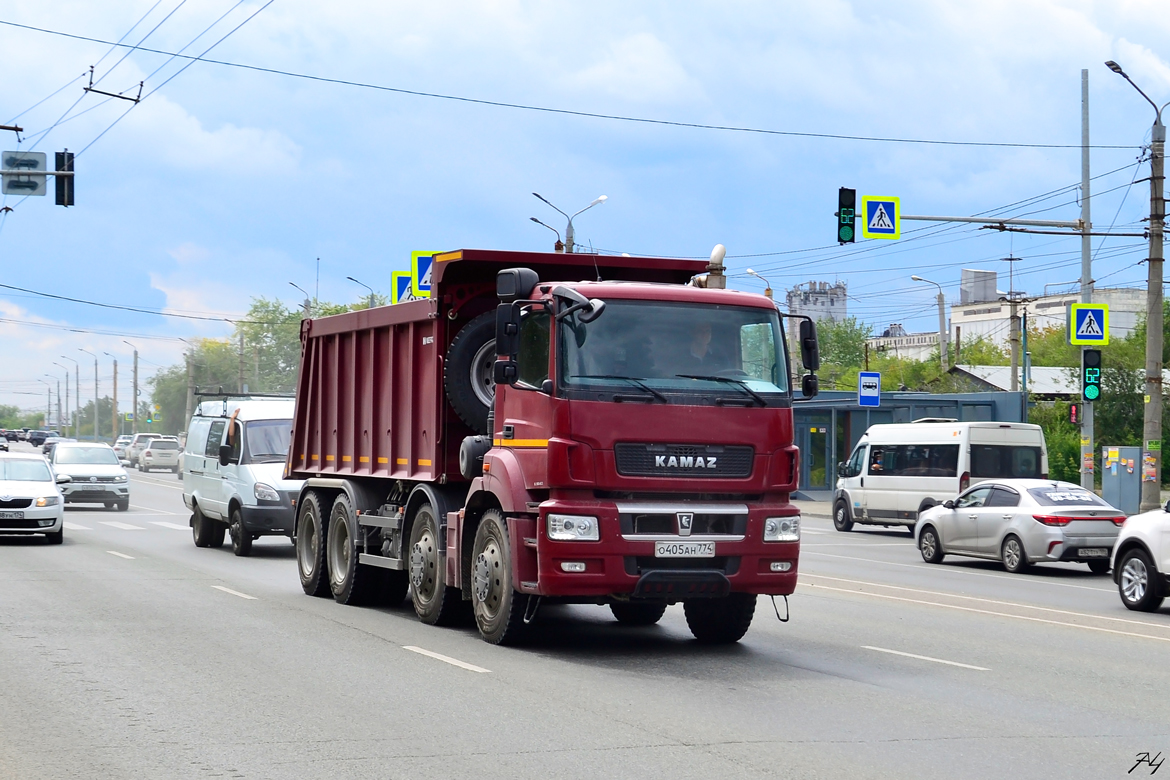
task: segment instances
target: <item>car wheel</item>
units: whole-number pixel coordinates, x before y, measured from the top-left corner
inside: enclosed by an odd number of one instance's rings
[[[847,504],[843,501],[838,501],[834,508],[833,522],[836,529],[841,532],[848,532],[852,530],[854,524]]]
[[[104,502],[103,507],[108,510],[113,509],[117,506],[115,502]]]
[[[1164,600],[1164,595],[1161,578],[1145,551],[1139,548],[1132,548],[1123,555],[1118,565],[1118,580],[1119,594],[1124,605],[1130,610],[1149,612],[1157,610]]]
[[[1022,541],[1014,535],[1008,535],[1001,546],[1001,561],[1008,572],[1015,574],[1024,572],[1029,565]]]
[[[1093,560],[1088,562],[1088,567],[1093,574],[1100,575],[1106,575],[1110,570],[1110,565],[1108,560]]]
[[[124,512],[128,511],[130,505],[128,499],[118,502],[117,507],[118,511]]]
[[[233,553],[238,557],[245,557],[250,556],[252,549],[252,535],[248,533],[243,524],[241,507],[237,506],[231,510],[229,532],[231,540]]]
[[[63,529],[55,532],[45,534],[46,543],[52,545],[58,545],[63,543]]]
[[[945,554],[942,548],[936,529],[932,525],[927,525],[923,530],[919,539],[919,548],[924,562],[936,564],[943,560]]]

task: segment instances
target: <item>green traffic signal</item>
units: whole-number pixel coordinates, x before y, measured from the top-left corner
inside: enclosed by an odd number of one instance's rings
[[[1095,401],[1101,396],[1101,350],[1087,349],[1082,351],[1082,370],[1081,374],[1083,398],[1087,401]]]
[[[837,215],[837,239],[839,243],[855,243],[855,224],[856,190],[842,187],[839,191],[839,202]]]

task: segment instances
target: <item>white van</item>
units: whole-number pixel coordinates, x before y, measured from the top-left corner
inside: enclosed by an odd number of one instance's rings
[[[226,532],[230,532],[234,554],[241,556],[250,555],[253,540],[264,535],[293,536],[295,525],[294,501],[304,481],[283,479],[291,432],[294,403],[293,399],[242,398],[200,402],[190,422],[182,459],[184,504],[192,511],[191,524],[196,547],[220,547]]]
[[[834,525],[838,531],[850,531],[854,523],[906,526],[911,533],[921,511],[955,497],[971,485],[988,479],[1007,478],[1048,478],[1048,460],[1043,432],[1039,426],[1025,423],[968,422],[927,420],[904,424],[872,425],[861,438],[848,461],[839,465],[833,508]]]

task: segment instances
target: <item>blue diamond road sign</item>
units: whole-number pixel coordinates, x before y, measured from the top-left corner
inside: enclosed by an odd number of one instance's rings
[[[858,382],[858,404],[863,407],[880,407],[880,398],[881,376],[879,372],[860,372]]]

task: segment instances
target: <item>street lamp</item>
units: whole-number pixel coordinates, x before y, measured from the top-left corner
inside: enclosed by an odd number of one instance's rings
[[[114,442],[119,435],[121,427],[119,417],[117,392],[118,366],[116,357],[112,354],[108,352],[103,352],[104,355],[111,357],[113,368],[112,418],[111,429],[111,435]]]
[[[948,357],[949,335],[946,323],[945,310],[945,297],[941,285],[935,282],[923,278],[913,274],[910,278],[914,281],[927,283],[935,285],[938,289],[937,302],[938,302],[939,322],[940,356],[942,368],[944,374],[948,369]],[[956,363],[959,357],[956,354]]]
[[[138,361],[139,363],[138,349],[136,345],[124,340],[122,343],[132,347],[134,362],[133,366],[132,407],[132,434],[138,434],[138,408],[139,404],[138,397],[139,393],[138,382]]]
[[[366,288],[370,292],[369,301],[369,307],[370,309],[374,308],[375,302],[375,297],[374,290],[369,286],[350,276],[347,276],[346,279]]]
[[[565,236],[565,253],[574,253],[574,236],[573,219],[580,214],[597,205],[604,203],[608,199],[606,195],[601,195],[592,201],[589,205],[570,216],[557,207],[538,193],[532,192],[533,195],[566,217],[568,221]]]
[[[53,365],[60,367],[65,370],[65,392],[64,422],[67,432],[70,425],[71,420],[69,402],[69,385],[68,381],[69,377],[68,372],[68,368],[62,364],[53,361]],[[76,431],[74,430],[74,438],[76,435]]]
[[[750,268],[746,269],[747,274],[760,279],[765,282],[766,288],[764,293],[769,299],[773,299],[773,291],[768,280],[757,272]]]
[[[564,244],[561,239],[560,232],[535,217],[530,217],[530,220],[554,232],[558,238],[554,246],[554,252],[564,252]]]
[[[98,395],[99,391],[98,382],[98,355],[83,348],[79,348],[79,350],[94,357],[94,420],[93,435],[94,441],[98,440],[99,431],[98,418]]]
[[[50,379],[55,380],[56,384],[57,398],[57,426],[58,428],[62,427],[62,422],[60,388],[60,378],[51,374],[43,374]],[[50,392],[50,408],[51,406],[51,390]]]
[[[36,380],[46,385],[47,390],[46,413],[44,423],[44,427],[46,430],[50,428],[51,403],[52,385],[44,380],[39,378]]]
[[[1152,475],[1143,468],[1140,511],[1144,512],[1157,509],[1160,504],[1160,492],[1162,465],[1161,441],[1162,432],[1163,272],[1163,231],[1165,215],[1165,204],[1163,192],[1165,129],[1161,115],[1170,102],[1160,107],[1134,83],[1116,62],[1106,61],[1106,66],[1129,82],[1155,110],[1155,119],[1152,127],[1150,153],[1151,160],[1149,238],[1146,329],[1145,396],[1143,423],[1143,465],[1153,462]]]
[[[79,438],[79,433],[81,408],[79,375],[79,362],[72,357],[61,355],[61,358],[75,363],[75,384],[76,406],[73,423],[73,430],[74,438]]]
[[[310,317],[311,309],[311,302],[309,294],[302,288],[290,281],[289,284],[299,291],[305,296],[303,304],[304,316],[306,319]]]

